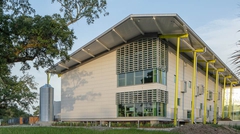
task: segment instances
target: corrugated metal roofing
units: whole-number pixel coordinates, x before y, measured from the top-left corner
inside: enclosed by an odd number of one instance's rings
[[[205,48],[206,52],[198,56],[198,59],[205,60],[211,60],[216,59],[216,63],[210,65],[210,67],[215,69],[220,68],[224,68],[227,70],[224,72],[219,73],[223,76],[228,75],[234,76],[227,81],[239,81],[238,77],[230,70],[227,66],[208,46],[180,17],[176,14],[150,14],[146,15],[143,15],[130,15],[112,27],[83,46],[74,52],[70,56],[70,60],[64,62],[60,61],[54,66],[46,71],[48,72],[60,74],[64,73],[79,65],[96,57],[101,54],[105,53],[123,44],[130,42],[134,38],[148,34],[154,33],[160,35],[179,34],[183,34],[188,33],[188,38],[182,38],[181,41],[180,49],[191,49],[193,50],[201,48]],[[167,40],[172,43],[170,44],[176,45],[176,38],[171,38]],[[192,52],[185,52],[185,56],[186,55],[192,58]],[[206,63],[197,63],[204,68]]]

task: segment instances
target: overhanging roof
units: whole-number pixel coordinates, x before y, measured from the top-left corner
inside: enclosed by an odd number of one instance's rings
[[[228,78],[228,82],[239,81],[238,77],[229,69],[226,65],[207,45],[177,14],[151,14],[145,15],[130,15],[109,29],[86,44],[74,52],[70,56],[70,60],[64,62],[60,61],[51,68],[45,71],[48,72],[59,74],[65,73],[73,68],[82,64],[87,61],[88,61],[97,57],[101,54],[105,53],[121,45],[129,42],[136,37],[143,36],[150,33],[154,33],[160,35],[179,34],[183,34],[188,33],[188,38],[182,38],[181,41],[180,49],[189,49],[193,50],[203,48],[205,48],[206,51],[198,56],[198,59],[205,61],[210,60],[216,59],[216,62],[214,64],[210,64],[210,68],[216,69],[221,68],[225,68],[225,72],[221,72],[220,76],[232,75],[232,78]],[[166,40],[172,43],[170,44],[176,45],[176,38],[170,38]],[[193,57],[192,52],[184,52],[184,54],[191,58]],[[207,64],[204,62],[197,63],[204,68]]]

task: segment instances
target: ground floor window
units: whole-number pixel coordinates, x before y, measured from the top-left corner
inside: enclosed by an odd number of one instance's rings
[[[187,118],[189,118],[190,120],[191,116],[191,110],[188,110],[187,113]]]
[[[140,103],[124,104],[119,104],[118,107],[118,117],[138,117],[153,116],[166,117],[166,105],[165,103],[155,102],[148,102],[144,103]]]

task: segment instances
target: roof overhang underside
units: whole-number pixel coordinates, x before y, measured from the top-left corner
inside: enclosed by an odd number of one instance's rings
[[[216,59],[216,63],[209,64],[209,69],[213,70],[211,74],[215,75],[214,70],[221,68],[225,68],[225,72],[220,72],[220,81],[222,81],[224,76],[230,75],[233,77],[227,79],[227,82],[239,81],[238,77],[229,69],[226,65],[207,45],[177,14],[153,14],[149,15],[130,15],[106,31],[85,45],[80,48],[70,55],[70,60],[64,62],[60,61],[54,66],[45,71],[51,73],[62,74],[84,63],[97,57],[102,54],[110,51],[117,47],[127,43],[138,37],[147,35],[151,34],[160,35],[167,35],[188,34],[188,38],[181,38],[180,43],[180,50],[188,50],[205,49],[205,53],[199,53],[198,59],[204,62],[198,62],[198,65],[205,69],[207,61]],[[177,38],[168,38],[167,41],[176,46],[177,42]],[[193,52],[182,52],[187,56],[193,59]]]

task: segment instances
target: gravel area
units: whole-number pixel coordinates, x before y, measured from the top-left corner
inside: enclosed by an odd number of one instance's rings
[[[187,125],[181,126],[170,131],[172,132],[176,132],[182,134],[240,134],[240,131],[238,131],[234,129],[227,126],[220,126],[208,125],[198,124],[195,124],[191,125]]]

